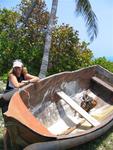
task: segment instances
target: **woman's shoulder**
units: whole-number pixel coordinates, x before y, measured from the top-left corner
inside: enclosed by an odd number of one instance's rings
[[[9,73],[8,76],[9,80],[11,78],[15,78],[16,77],[13,73]]]

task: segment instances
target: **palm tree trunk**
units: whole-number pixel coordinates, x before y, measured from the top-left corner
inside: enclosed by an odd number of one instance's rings
[[[45,41],[44,53],[43,54],[42,62],[40,70],[39,77],[42,78],[46,77],[47,70],[48,66],[49,57],[49,53],[51,46],[52,31],[55,23],[57,8],[58,4],[58,0],[53,0],[52,3],[52,5],[50,17],[47,30]]]

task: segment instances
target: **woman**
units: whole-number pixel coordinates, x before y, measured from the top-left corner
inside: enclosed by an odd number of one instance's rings
[[[8,78],[6,88],[5,93],[7,92],[11,93],[9,92],[13,90],[13,92],[15,88],[19,88],[24,86],[30,83],[30,82],[34,82],[39,81],[39,78],[28,73],[26,68],[24,66],[21,60],[16,60],[13,62],[13,66],[8,75]],[[4,150],[7,150],[7,145],[9,137],[8,131],[6,127],[4,137]],[[6,100],[4,96],[4,103],[2,109],[2,113],[5,113],[8,109],[9,101],[11,100]],[[5,120],[5,117],[4,118]]]
[[[28,73],[26,68],[24,67],[22,62],[20,61],[22,60],[15,60],[13,63],[13,67],[9,73],[8,78],[6,89],[6,92],[11,90],[15,88],[19,88],[31,82],[34,82],[39,80],[39,78],[35,76],[31,75]]]
[[[9,102],[11,97],[14,94],[15,90],[13,89],[17,89],[26,85],[30,83],[30,82],[34,83],[33,82],[39,81],[39,78],[28,73],[26,68],[24,66],[22,62],[22,61],[17,59],[17,61],[16,59],[13,63],[13,66],[8,75],[7,83],[5,93],[8,93],[3,95],[4,103],[2,109],[2,111],[3,113],[7,111]]]

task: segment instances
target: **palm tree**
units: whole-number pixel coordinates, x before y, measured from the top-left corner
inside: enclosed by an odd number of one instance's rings
[[[93,11],[90,3],[89,0],[75,0],[76,7],[76,11],[78,15],[82,15],[84,18],[86,24],[87,30],[89,36],[91,41],[93,41],[95,37],[97,37],[98,30],[97,25],[97,18],[94,12]],[[54,25],[57,9],[58,4],[58,0],[53,0],[52,3],[52,5],[50,17],[48,25],[46,37],[45,42],[44,52],[43,55],[41,67],[39,75],[40,78],[42,78],[46,76],[48,64],[49,58],[49,53],[51,45],[52,30],[53,30]],[[31,10],[33,10],[33,6],[34,8],[36,4],[34,0]],[[30,11],[27,12],[31,12],[29,14],[32,12]],[[27,16],[29,16],[28,14]],[[27,18],[28,20],[28,17]]]
[[[43,54],[42,62],[39,75],[40,78],[44,78],[46,76],[48,64],[49,58],[49,53],[51,46],[52,31],[55,23],[56,13],[57,12],[58,0],[53,0],[52,2],[52,6],[49,20],[47,30],[45,41],[44,53]]]

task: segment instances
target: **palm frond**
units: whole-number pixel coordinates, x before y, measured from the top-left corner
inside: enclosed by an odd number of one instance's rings
[[[87,27],[87,31],[91,41],[93,41],[95,37],[96,39],[98,32],[97,18],[94,12],[93,11],[90,3],[89,0],[75,0],[76,4],[76,11],[77,15],[82,15],[84,17],[85,23]]]

